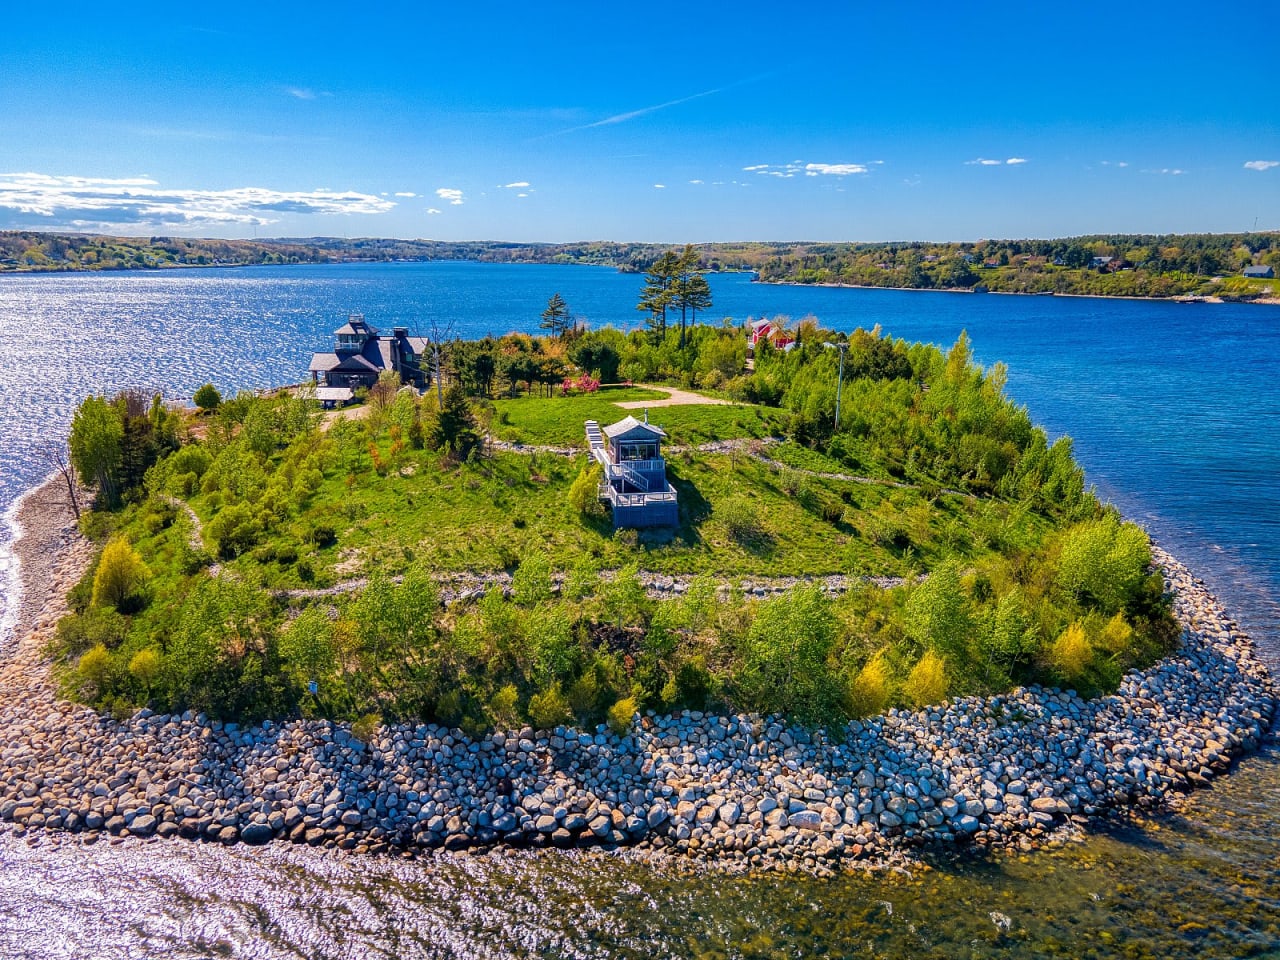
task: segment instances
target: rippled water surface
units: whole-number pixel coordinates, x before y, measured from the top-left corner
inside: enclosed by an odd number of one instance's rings
[[[0,957],[416,957],[420,956],[979,957],[1280,957],[1280,757],[1274,743],[1180,813],[1021,860],[947,862],[910,876],[837,879],[682,877],[612,858],[555,854],[451,860],[344,859],[280,846],[256,851],[179,843],[80,844],[0,836]],[[979,361],[1009,363],[1009,389],[1052,434],[1070,433],[1098,491],[1141,521],[1208,582],[1274,658],[1280,618],[1280,308],[759,286],[738,275],[712,277],[716,316],[814,315],[841,330],[879,323],[894,336],[948,343],[967,328]],[[136,274],[0,277],[0,511],[47,471],[41,444],[64,434],[73,408],[89,392],[143,384],[182,397],[210,378],[226,390],[300,380],[309,356],[351,310],[384,327],[405,323],[424,333],[432,316],[465,336],[533,329],[553,291],[593,322],[633,326],[640,279],[601,268],[439,263],[281,268]],[[12,566],[0,548],[0,623]]]

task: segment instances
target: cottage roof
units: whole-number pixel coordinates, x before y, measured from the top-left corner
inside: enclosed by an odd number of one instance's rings
[[[752,330],[756,330],[769,325],[773,322],[769,319],[762,318],[750,322],[749,326]]]
[[[604,427],[602,432],[612,440],[638,438],[667,437],[665,431],[655,425],[639,421],[634,417],[630,415],[617,423]]]
[[[1244,268],[1243,272],[1243,276],[1248,277],[1255,277],[1270,278],[1273,274],[1273,268],[1266,265],[1260,266],[1249,266]]]
[[[326,372],[335,369],[342,361],[335,353],[315,353],[308,368],[309,372]]]
[[[361,315],[352,315],[346,324],[335,331],[335,336],[349,335],[356,336],[377,336],[378,330],[367,323]]]

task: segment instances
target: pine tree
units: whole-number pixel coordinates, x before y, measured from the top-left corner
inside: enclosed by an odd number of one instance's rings
[[[569,310],[566,303],[558,291],[549,299],[547,307],[541,314],[541,328],[550,330],[554,335],[563,337],[569,328],[570,320]]]
[[[667,310],[672,306],[675,292],[674,288],[679,274],[680,258],[673,251],[668,251],[658,258],[645,274],[646,282],[636,309],[649,313],[649,326],[661,336],[665,335],[667,315]]]

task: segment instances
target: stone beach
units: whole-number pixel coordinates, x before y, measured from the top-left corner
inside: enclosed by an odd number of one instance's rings
[[[1252,646],[1201,583],[1170,556],[1156,550],[1184,630],[1182,649],[1144,671],[1129,674],[1114,695],[1087,701],[1071,693],[1033,687],[990,698],[967,698],[919,712],[897,711],[849,726],[844,742],[767,717],[688,714],[638,717],[629,735],[573,730],[497,732],[478,740],[435,725],[390,725],[362,744],[344,724],[299,720],[240,727],[194,715],[160,716],[144,711],[120,721],[58,698],[40,651],[65,609],[63,597],[93,555],[49,483],[28,495],[20,510],[23,594],[18,626],[0,658],[0,831],[70,830],[85,840],[182,837],[229,844],[286,841],[354,851],[472,850],[520,846],[632,848],[640,855],[742,870],[801,869],[823,874],[855,864],[888,864],[920,847],[1026,847],[1099,816],[1158,806],[1226,771],[1234,757],[1255,747],[1272,723],[1277,691]]]

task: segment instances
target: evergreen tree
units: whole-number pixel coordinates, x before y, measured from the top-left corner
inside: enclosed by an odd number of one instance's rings
[[[551,331],[553,335],[563,337],[569,328],[570,322],[570,314],[566,303],[558,291],[549,299],[547,307],[542,313],[540,327]]]
[[[667,251],[655,261],[645,275],[645,283],[637,309],[649,313],[649,326],[660,336],[666,335],[667,311],[673,304],[676,284],[680,268],[680,258],[673,251]]]

